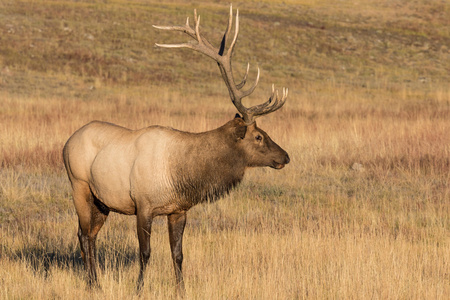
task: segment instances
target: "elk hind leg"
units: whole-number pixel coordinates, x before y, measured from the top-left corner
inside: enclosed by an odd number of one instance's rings
[[[80,243],[81,253],[85,266],[89,286],[98,285],[96,269],[96,248],[95,243],[97,235],[106,220],[109,213],[109,209],[100,203],[91,192],[88,185],[85,183],[73,183],[73,195],[75,207],[79,218],[79,225],[78,236]]]

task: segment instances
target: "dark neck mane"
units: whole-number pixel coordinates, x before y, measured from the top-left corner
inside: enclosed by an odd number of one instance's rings
[[[192,134],[184,143],[180,143],[179,147],[181,156],[184,160],[176,165],[176,169],[174,170],[173,184],[175,195],[183,203],[188,206],[192,206],[198,203],[208,201],[214,201],[227,194],[243,179],[246,166],[244,156],[236,146],[236,142],[226,136],[222,127],[212,131],[199,134]]]

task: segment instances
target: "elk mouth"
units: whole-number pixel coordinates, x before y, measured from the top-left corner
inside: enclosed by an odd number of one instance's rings
[[[286,154],[285,157],[282,163],[278,162],[274,160],[273,161],[271,166],[269,166],[275,169],[279,169],[277,170],[284,168],[284,166],[290,162],[290,159],[286,152]]]
[[[284,168],[285,164],[282,164],[274,161],[272,165],[270,166],[273,168],[278,170]]]

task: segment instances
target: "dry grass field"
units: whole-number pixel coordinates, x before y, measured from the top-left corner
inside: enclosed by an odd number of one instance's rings
[[[291,163],[281,170],[251,168],[240,186],[219,202],[199,205],[190,210],[184,238],[184,265],[187,299],[448,299],[450,295],[450,10],[449,1],[389,1],[269,0],[232,3],[241,11],[241,31],[235,55],[235,68],[241,75],[248,60],[254,77],[257,64],[261,69],[261,82],[247,103],[261,102],[269,96],[271,83],[289,88],[288,103],[280,110],[257,121],[290,155]],[[74,131],[91,120],[104,120],[135,129],[156,124],[197,132],[214,129],[232,118],[235,112],[215,64],[207,58],[186,50],[156,49],[154,42],[185,41],[184,37],[159,32],[150,25],[183,24],[196,7],[202,18],[202,29],[210,40],[218,41],[226,25],[229,3],[201,1],[189,4],[179,1],[110,0],[106,1],[5,0],[0,2],[0,299],[174,299],[174,279],[165,217],[155,219],[152,235],[152,253],[142,295],[134,293],[139,267],[135,218],[112,213],[98,237],[100,289],[88,290],[77,238],[77,220],[61,156],[63,144]]]

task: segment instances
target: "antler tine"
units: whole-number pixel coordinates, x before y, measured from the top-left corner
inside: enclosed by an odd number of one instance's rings
[[[219,51],[219,55],[223,55],[226,45],[226,42],[231,31],[233,15],[232,12],[232,4],[230,4],[230,9],[229,18],[226,30],[224,35],[222,39]]]
[[[256,79],[253,85],[246,91],[242,93],[243,97],[242,98],[247,96],[251,94],[252,92],[253,94],[254,89],[255,89],[259,82],[260,74],[260,70],[258,66],[257,70],[257,74]]]
[[[195,32],[190,26],[189,21],[189,17],[187,17],[186,22],[187,23],[183,26],[164,26],[152,25],[153,27],[161,30],[176,31],[181,31],[185,33],[194,38],[195,38]],[[159,45],[165,45],[163,44],[156,44]]]
[[[278,90],[274,90],[274,85],[272,85],[272,92],[271,96],[265,103],[252,107],[249,109],[252,117],[254,119],[258,117],[262,116],[275,111],[281,108],[285,103],[287,99],[288,94],[288,90],[287,88],[283,88],[283,94],[281,98],[282,99],[279,99],[278,94]]]
[[[246,72],[242,80],[239,84],[236,85],[237,89],[239,89],[239,90],[243,88],[246,83],[248,77],[249,67],[250,69],[250,65],[251,64],[247,63],[247,67]]]
[[[231,58],[232,54],[234,50],[235,43],[236,43],[239,31],[239,10],[236,10],[236,14],[235,29],[235,34],[232,43],[231,43],[229,48],[227,52],[227,56]]]
[[[204,44],[200,35],[199,31],[200,19],[200,14],[197,18],[197,12],[195,8],[194,11],[194,23],[196,38],[200,46]]]

